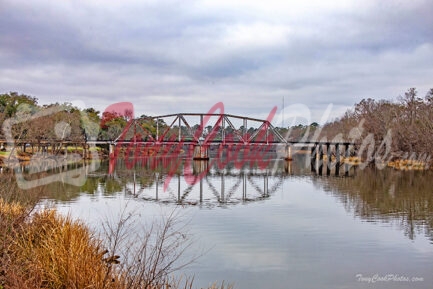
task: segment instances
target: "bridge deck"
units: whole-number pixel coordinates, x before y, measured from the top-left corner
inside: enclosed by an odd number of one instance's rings
[[[70,145],[81,144],[97,145],[110,144],[116,145],[117,144],[130,144],[132,143],[140,145],[144,144],[153,145],[179,145],[179,142],[186,145],[190,145],[199,144],[194,140],[183,140],[179,141],[175,140],[165,141],[145,141],[123,140],[94,140],[80,141],[58,140],[45,140],[41,141],[29,140],[14,140],[14,143],[19,144],[47,145],[56,144]],[[217,145],[221,144],[232,145],[279,145],[277,144],[302,145],[354,145],[357,143],[344,141],[339,142],[333,141],[287,141],[287,143],[278,141],[258,141],[248,142],[221,140],[213,140],[206,143],[206,145]],[[8,140],[0,140],[0,143],[8,143]]]
[[[338,142],[308,141],[287,141],[287,143],[276,141],[267,141],[269,142],[263,141],[248,142],[232,141],[228,141],[217,140],[211,141],[206,143],[205,145],[255,145],[305,145],[355,145],[355,143],[342,141],[343,142]],[[199,145],[195,140],[185,141],[140,141],[127,140],[123,141],[110,142],[113,144],[137,144],[141,145],[141,144],[164,145],[177,145],[181,144],[190,145]]]

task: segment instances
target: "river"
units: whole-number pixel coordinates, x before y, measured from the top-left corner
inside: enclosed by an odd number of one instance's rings
[[[181,274],[194,275],[194,285],[199,288],[217,281],[233,284],[237,288],[433,288],[433,174],[429,171],[400,171],[389,169],[343,167],[337,175],[334,169],[327,172],[311,166],[306,155],[295,155],[294,161],[272,160],[266,167],[252,163],[218,163],[214,160],[190,163],[177,159],[146,159],[135,163],[119,160],[115,163],[101,162],[97,170],[91,172],[84,166],[80,167],[86,178],[84,185],[78,187],[67,182],[57,181],[46,185],[46,202],[53,203],[60,212],[82,219],[97,230],[101,229],[101,222],[118,217],[125,211],[136,214],[139,224],[177,210],[187,222],[186,228],[194,243],[183,256],[185,261],[191,256],[201,255],[196,261],[183,270]]]

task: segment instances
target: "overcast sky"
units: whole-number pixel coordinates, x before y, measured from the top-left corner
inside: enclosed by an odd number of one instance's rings
[[[286,105],[301,104],[312,112],[312,121],[319,121],[329,104],[333,104],[331,118],[338,116],[362,98],[395,99],[410,87],[416,87],[422,97],[433,84],[433,1],[386,1],[276,1],[272,0],[154,1],[0,0],[0,93],[15,91],[37,97],[40,103],[83,101],[87,105],[101,110],[115,102],[130,101],[135,105],[135,115],[156,115],[181,112],[207,112],[216,102],[223,101],[226,113],[266,118],[273,106],[282,107],[283,97]]]

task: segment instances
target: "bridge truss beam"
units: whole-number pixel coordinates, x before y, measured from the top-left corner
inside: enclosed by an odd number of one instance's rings
[[[131,142],[163,143],[176,141],[173,135],[168,136],[168,134],[177,128],[178,129],[177,142],[207,145],[214,143],[251,144],[276,143],[289,144],[288,140],[284,138],[268,120],[239,116],[228,114],[211,114],[189,113],[183,113],[181,114],[173,114],[142,118],[135,119],[130,122],[122,133],[114,141],[114,143]],[[204,126],[204,120],[208,121],[212,117],[217,117],[216,121],[209,132],[206,132]],[[145,126],[147,121],[155,124],[157,133],[153,134]],[[248,134],[248,123],[253,122],[256,128],[252,134]],[[235,120],[240,120],[243,124],[243,130],[236,128],[234,124]],[[198,118],[195,124],[188,122],[187,117],[193,117]],[[171,124],[165,126],[161,134],[162,122]],[[228,134],[228,129],[232,133],[231,138]],[[171,122],[165,121],[173,118]]]

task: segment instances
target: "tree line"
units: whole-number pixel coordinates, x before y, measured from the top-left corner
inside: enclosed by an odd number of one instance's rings
[[[52,143],[66,141],[80,143],[90,139],[97,140],[115,140],[127,129],[127,125],[133,115],[131,111],[119,112],[107,110],[102,113],[93,108],[80,109],[69,103],[59,103],[39,105],[37,98],[15,92],[0,94],[0,126],[4,127],[0,132],[0,139],[6,140],[7,136],[3,133],[5,128],[10,130],[11,136],[16,142],[27,141],[38,144],[43,141]],[[182,136],[190,137],[190,130],[195,134],[200,129],[203,137],[211,133],[213,126],[207,125],[202,131],[199,124],[192,124],[191,128],[175,125],[171,127],[162,119],[157,120],[145,115],[141,115],[137,122],[142,127],[141,134],[142,139],[157,138],[157,125],[160,137],[165,132],[164,139],[177,139],[180,130]],[[305,134],[313,132],[318,127],[317,122],[310,125],[299,125],[289,128],[276,127],[276,130],[282,135],[287,135],[290,130],[290,139],[302,138]],[[240,128],[224,127],[227,142],[236,135],[253,135],[257,133],[258,127],[245,127],[241,125]],[[214,139],[222,139],[222,128],[214,133]],[[14,119],[10,128],[4,126],[5,121]],[[128,132],[127,137],[132,137],[131,132]]]
[[[15,92],[0,94],[0,125],[3,129],[0,132],[0,139],[5,140],[8,136],[13,138],[16,142],[25,141],[30,141],[34,143],[47,142],[60,142],[65,141],[81,143],[89,139],[113,139],[117,137],[127,124],[128,119],[128,115],[111,112],[106,112],[102,113],[93,108],[81,109],[67,102],[40,105],[37,98]],[[9,136],[4,132],[8,130]]]
[[[289,127],[276,127],[277,131],[291,141],[308,140],[325,140],[352,141],[359,143],[368,138],[379,145],[386,137],[390,141],[389,145],[393,155],[397,157],[414,154],[433,154],[433,121],[433,89],[430,89],[424,97],[420,97],[416,88],[410,88],[395,100],[376,100],[371,98],[363,99],[346,112],[342,117],[321,126],[316,123],[308,125],[297,125]],[[0,94],[0,124],[3,128],[0,138],[5,140],[4,129],[9,129],[14,140],[31,140],[36,144],[44,141],[57,142],[84,142],[89,139],[108,140],[114,140],[122,133],[132,117],[132,112],[126,111],[122,113],[111,111],[100,112],[93,108],[80,109],[69,103],[59,103],[39,105],[37,98],[15,92]],[[182,135],[187,135],[189,129],[184,126],[174,126],[170,128],[163,119],[153,119],[142,114],[139,119],[139,124],[148,135],[155,138],[158,124],[159,136],[167,129],[165,139],[175,138],[181,129]],[[226,135],[245,134],[253,135],[259,129],[254,127],[246,128],[240,126],[237,130],[226,126],[225,131]],[[203,135],[209,134],[213,126],[203,127]],[[13,125],[9,128],[3,124],[9,119],[14,119]],[[193,133],[201,129],[197,123],[192,126]],[[221,137],[222,131],[217,131],[215,135],[216,140]]]
[[[363,99],[352,108],[347,111],[342,117],[324,125],[322,129],[321,135],[326,138],[330,139],[337,138],[349,141],[353,140],[358,143],[363,142],[368,137],[375,142],[376,147],[387,138],[387,143],[390,147],[390,153],[396,158],[409,158],[416,155],[433,155],[433,89],[429,90],[424,97],[420,97],[416,88],[409,88],[403,95],[394,100],[377,100],[369,98]]]

